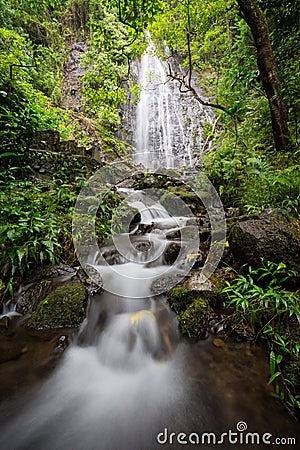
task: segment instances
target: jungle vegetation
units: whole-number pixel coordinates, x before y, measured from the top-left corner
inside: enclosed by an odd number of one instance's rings
[[[139,89],[131,75],[132,60],[144,52],[146,46],[144,32],[148,27],[162,57],[168,58],[162,51],[165,43],[173,56],[181,62],[184,70],[183,74],[170,72],[170,77],[177,78],[183,89],[189,90],[201,102],[215,111],[214,123],[205,123],[206,146],[201,165],[217,189],[225,207],[239,207],[242,213],[258,213],[266,208],[279,208],[299,217],[300,185],[299,143],[300,91],[300,0],[70,0],[0,0],[0,153],[1,215],[0,235],[1,295],[3,299],[12,295],[21,278],[29,275],[40,264],[68,261],[68,255],[72,253],[71,220],[76,197],[90,170],[72,180],[69,175],[75,162],[66,160],[57,172],[48,177],[36,176],[33,171],[34,159],[30,149],[30,141],[41,130],[57,130],[62,140],[73,140],[86,148],[96,143],[108,159],[118,155],[125,156],[128,145],[120,140],[118,131],[122,122],[122,107],[126,103],[129,91],[138,100]],[[264,294],[255,280],[264,274],[263,269],[255,274],[239,275],[226,293],[244,316],[248,315],[254,326],[264,326],[263,333],[270,341],[270,362],[271,382],[280,378],[283,355],[288,354],[292,366],[299,367],[297,340],[286,342],[281,325],[276,329],[262,325],[263,317],[281,312],[280,324],[288,320],[289,314],[299,319],[296,297],[283,285],[284,266],[266,266],[270,282],[264,292],[273,292],[266,312],[262,314],[260,300]],[[77,42],[84,42],[88,47],[81,60],[84,71],[81,81],[81,105],[79,110],[65,107],[64,77],[71,46]],[[293,408],[299,403],[299,394],[294,390],[296,368],[285,382],[287,395],[279,386],[277,394]],[[104,239],[107,235],[112,211],[118,200],[113,192],[107,204],[103,205],[99,236]],[[192,74],[197,76],[197,85],[192,84]],[[249,291],[256,293],[254,303]]]

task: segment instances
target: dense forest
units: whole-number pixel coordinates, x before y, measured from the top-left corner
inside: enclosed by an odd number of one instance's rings
[[[112,1],[100,0],[0,0],[0,134],[1,138],[0,183],[1,216],[0,235],[0,292],[3,303],[13,299],[21,284],[31,280],[38,267],[63,263],[73,265],[77,263],[72,241],[72,217],[77,196],[88,177],[98,168],[118,158],[128,158],[133,152],[132,142],[124,130],[128,102],[137,105],[141,89],[134,74],[133,66],[147,48],[147,29],[155,43],[157,55],[166,62],[176,60],[182,69],[177,71],[174,64],[169,64],[169,78],[177,81],[180,90],[193,96],[199,106],[212,109],[214,120],[204,124],[204,149],[194,166],[204,171],[215,187],[226,210],[238,211],[239,216],[257,218],[266,211],[281,213],[294,230],[295,264],[289,265],[288,261],[262,260],[254,267],[250,264],[238,264],[228,253],[234,241],[227,242],[224,262],[226,285],[222,286],[221,298],[232,308],[235,323],[242,323],[254,333],[256,341],[263,338],[268,342],[269,382],[274,384],[274,394],[294,413],[300,405],[299,354],[299,267],[295,265],[299,259],[300,147],[300,53],[299,0],[127,0]],[[97,236],[102,242],[109,237],[113,212],[120,202],[119,194],[113,189],[98,211]],[[182,327],[188,336],[194,334]]]

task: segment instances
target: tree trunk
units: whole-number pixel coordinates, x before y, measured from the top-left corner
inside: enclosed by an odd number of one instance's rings
[[[238,4],[246,22],[250,28],[252,33],[257,51],[257,62],[262,80],[263,86],[267,96],[271,115],[273,135],[276,149],[280,151],[284,150],[290,142],[287,121],[287,110],[283,101],[281,91],[281,85],[279,77],[278,69],[271,45],[268,26],[265,17],[263,13],[254,0],[237,0]]]

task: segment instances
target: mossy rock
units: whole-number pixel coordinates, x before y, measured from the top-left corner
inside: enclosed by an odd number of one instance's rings
[[[300,220],[287,216],[285,213],[271,210],[267,210],[255,218],[251,217],[248,220],[238,221],[231,229],[228,239],[230,249],[238,265],[248,264],[256,268],[261,266],[261,259],[278,263],[282,262],[285,263],[288,269],[296,271],[297,275],[294,280],[299,285],[300,249]]]
[[[112,228],[113,232],[117,234],[122,233],[127,233],[131,231],[138,225],[141,220],[141,215],[138,209],[131,206],[125,202],[119,206],[115,213],[113,217]]]
[[[160,197],[160,202],[168,212],[170,215],[175,216],[191,216],[191,211],[186,202],[178,196],[175,194],[171,192],[166,192]]]
[[[148,172],[135,174],[134,179],[134,183],[133,185],[134,189],[141,189],[141,190],[145,189],[154,188],[159,189],[164,188],[164,189],[168,188],[172,186],[181,186],[182,182],[180,179],[180,175],[177,171],[167,169],[162,171],[165,173],[160,173],[160,170],[158,173]]]
[[[193,302],[202,298],[200,291],[189,290],[184,287],[173,287],[167,294],[168,301],[172,309],[178,314],[186,310],[189,305]]]
[[[210,305],[215,305],[223,301],[222,289],[225,287],[225,280],[219,275],[215,273],[210,276],[205,282],[202,281],[203,277],[202,276],[202,271],[198,272],[193,272],[189,278],[185,281],[184,286],[187,290],[198,292],[201,297],[209,301]]]
[[[175,195],[180,197],[187,205],[189,205],[193,213],[202,213],[202,214],[206,212],[206,210],[201,200],[198,195],[193,192],[184,190],[185,189],[177,189],[174,193]]]
[[[36,311],[28,321],[27,326],[32,329],[64,328],[67,327],[79,327],[85,316],[85,310],[87,299],[87,293],[85,288],[81,283],[76,281],[59,287],[47,296],[44,300],[38,307]]]
[[[213,311],[206,300],[202,299],[200,300],[196,300],[188,306],[188,308],[180,314],[178,319],[180,328],[183,335],[190,337],[204,338],[207,334],[208,324],[210,318],[215,317]]]

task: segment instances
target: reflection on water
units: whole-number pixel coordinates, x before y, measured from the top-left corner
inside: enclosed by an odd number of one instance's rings
[[[141,256],[140,264],[131,260],[122,264],[95,266],[102,274],[107,291],[90,299],[87,315],[74,342],[66,352],[58,367],[48,378],[29,394],[20,393],[16,399],[8,398],[1,406],[3,421],[0,437],[1,449],[12,450],[147,450],[163,448],[195,447],[177,441],[185,441],[182,434],[200,436],[204,433],[214,433],[218,435],[229,430],[236,431],[237,423],[241,422],[248,427],[250,432],[267,433],[277,436],[295,437],[297,433],[296,424],[271,397],[266,383],[268,372],[266,352],[262,349],[227,341],[222,347],[216,347],[211,339],[199,342],[188,342],[179,339],[177,317],[169,308],[163,295],[153,296],[151,289],[152,282],[169,268],[175,267],[157,258],[148,265]],[[51,348],[47,342],[30,342],[30,351],[19,354],[19,360],[15,363],[10,361],[2,365],[5,373],[11,375],[11,383],[6,380],[4,386],[12,387],[20,378],[20,372],[29,383],[28,374],[38,370],[45,353],[49,355]],[[162,248],[161,241],[154,236],[148,256]],[[149,243],[149,237],[144,235],[138,238],[138,245]],[[135,246],[129,246],[128,251],[133,256],[139,255]],[[116,252],[114,248],[104,248],[110,254]],[[142,247],[142,253],[147,255],[148,247]],[[222,448],[233,448],[225,441]],[[25,331],[18,338],[27,338]],[[96,261],[95,255],[91,255],[91,260]],[[207,441],[203,448],[209,448]]]
[[[140,326],[142,332],[138,339],[130,345],[130,332],[143,315],[139,316],[139,311],[150,303],[149,299],[133,304],[132,311],[123,314],[122,299],[113,299],[107,295],[102,304],[99,296],[92,305],[90,312],[98,319],[110,303],[113,313],[99,319],[105,331],[101,335],[96,331],[99,326],[98,320],[94,320],[89,333],[84,325],[78,338],[79,343],[69,348],[58,368],[43,386],[29,396],[19,396],[18,400],[8,401],[1,406],[2,417],[7,416],[0,435],[1,448],[9,450],[97,449],[102,450],[119,449],[146,450],[154,448],[182,448],[178,443],[159,445],[156,440],[157,435],[167,429],[169,433],[213,432],[221,434],[229,429],[235,431],[237,422],[246,421],[249,431],[263,433],[269,432],[274,436],[297,436],[297,425],[271,396],[266,382],[268,370],[265,350],[248,345],[226,342],[223,348],[216,348],[210,339],[196,343],[177,341],[177,333],[171,334],[172,350],[165,345],[164,354],[157,354],[157,347],[162,340],[154,321],[155,314],[163,322],[168,314],[162,297],[158,303],[159,312],[154,309]],[[167,323],[177,326],[171,312]]]

